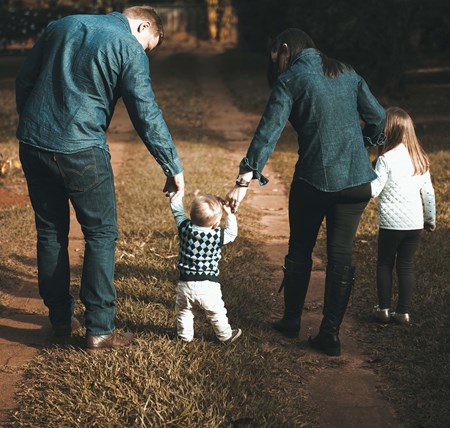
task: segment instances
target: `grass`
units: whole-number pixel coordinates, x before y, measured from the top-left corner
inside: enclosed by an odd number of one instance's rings
[[[376,201],[372,200],[363,215],[355,242],[354,261],[357,267],[357,280],[349,310],[356,318],[359,324],[355,334],[373,367],[381,377],[382,394],[389,400],[408,427],[445,427],[450,425],[450,410],[447,402],[450,386],[450,313],[448,306],[450,299],[450,269],[447,259],[450,252],[450,214],[447,195],[450,189],[450,173],[448,167],[450,160],[450,125],[448,119],[443,121],[439,118],[449,110],[450,89],[447,82],[435,82],[430,74],[427,79],[418,82],[411,79],[403,99],[391,99],[380,97],[384,106],[398,105],[409,111],[413,118],[417,118],[416,132],[431,160],[431,172],[436,194],[437,208],[437,231],[431,234],[424,232],[415,265],[416,283],[412,311],[412,325],[408,327],[390,325],[383,327],[373,322],[371,308],[377,303],[375,280],[378,223]],[[241,62],[246,55],[241,52],[230,51],[224,57],[227,81],[238,105],[248,111],[261,114],[267,95],[265,86],[258,91],[258,85],[265,85],[264,72],[260,59],[256,57],[245,65],[239,64],[243,71],[232,65]],[[297,156],[296,135],[288,124],[270,160],[272,166],[289,184]],[[242,89],[252,84],[251,99],[242,94]],[[324,256],[324,240],[319,238],[317,251]],[[429,116],[429,121],[421,121],[423,115]],[[258,100],[257,108],[252,100]]]
[[[118,292],[117,307],[117,326],[137,333],[137,343],[130,348],[91,356],[82,350],[82,336],[76,337],[71,348],[52,347],[44,350],[31,362],[19,394],[19,411],[13,415],[13,426],[121,426],[172,426],[195,427],[240,426],[302,426],[306,417],[301,413],[309,410],[305,393],[298,393],[296,403],[302,410],[292,417],[290,398],[281,394],[276,382],[277,362],[286,358],[285,349],[273,345],[268,320],[271,308],[270,274],[273,268],[266,264],[256,242],[258,218],[244,206],[240,212],[239,238],[224,249],[220,267],[223,292],[231,324],[242,328],[245,334],[234,346],[225,347],[216,341],[212,329],[201,313],[196,319],[196,340],[188,345],[176,341],[174,297],[177,274],[175,263],[177,250],[177,231],[162,189],[165,177],[140,141],[128,146],[124,166],[116,181],[120,235],[117,245],[116,287]],[[208,108],[195,86],[195,78],[177,71],[189,58],[180,53],[161,62],[162,70],[153,77],[158,99],[174,136],[184,164],[186,181],[189,185],[185,200],[187,207],[197,191],[224,195],[233,182],[230,172],[236,168],[218,135],[207,133],[203,117]],[[1,212],[0,225],[5,227],[10,240],[0,256],[0,266],[7,273],[9,259],[22,252],[24,243],[32,244],[33,240],[31,207],[27,206]],[[290,379],[302,382],[301,377],[314,369],[314,361],[299,362],[302,374],[292,373]],[[7,295],[12,289],[15,269],[23,274],[24,266],[15,266],[4,287]],[[78,302],[76,309],[77,316],[81,316],[82,308]],[[28,273],[32,278],[36,273],[30,266]],[[74,279],[73,292],[77,294],[77,283]],[[21,230],[24,221],[30,222]]]
[[[176,341],[174,302],[176,277],[177,232],[167,202],[162,193],[164,176],[141,142],[129,144],[121,174],[116,179],[120,235],[117,245],[116,285],[118,292],[118,327],[136,332],[139,339],[133,347],[91,356],[82,351],[82,336],[77,337],[71,348],[53,347],[43,350],[30,364],[19,394],[20,409],[13,417],[14,426],[83,427],[87,426],[266,427],[316,426],[315,409],[304,386],[312,372],[345,364],[345,360],[322,359],[275,338],[268,324],[272,304],[270,277],[273,270],[258,249],[258,218],[244,204],[239,213],[239,238],[224,249],[220,267],[222,287],[231,323],[244,329],[244,336],[233,346],[225,347],[216,342],[211,328],[201,313],[196,319],[196,340],[188,345]],[[407,426],[442,427],[450,425],[450,417],[446,400],[449,390],[449,303],[448,268],[450,216],[446,199],[450,186],[448,136],[449,124],[432,123],[418,126],[418,133],[431,157],[438,210],[438,230],[433,234],[424,234],[416,268],[417,284],[412,313],[413,325],[409,328],[390,326],[383,328],[372,322],[370,312],[375,300],[374,272],[376,259],[377,209],[373,200],[363,215],[355,246],[355,261],[358,268],[357,284],[349,311],[357,318],[359,325],[356,334],[373,367],[383,380],[382,392],[392,403]],[[185,202],[186,208],[197,191],[223,195],[231,186],[236,168],[223,144],[223,136],[207,131],[206,112],[213,107],[199,90],[200,71],[194,55],[180,52],[174,55],[157,57],[152,64],[152,75],[155,92],[183,160],[188,187]],[[0,265],[0,304],[6,304],[18,276],[25,275],[35,282],[36,270],[24,254],[34,243],[33,217],[30,205],[0,211],[1,242]],[[268,94],[264,74],[264,59],[246,52],[228,51],[221,58],[223,74],[239,108],[261,115]],[[17,156],[17,144],[14,139],[15,121],[13,89],[2,87],[0,150],[3,156]],[[270,162],[289,184],[296,157],[295,136],[288,126]],[[395,103],[418,113],[440,113],[447,95],[441,87],[437,89],[438,104],[423,98],[429,89],[414,86],[409,100]],[[16,190],[26,193],[25,184],[19,174],[1,179],[0,186],[14,185]],[[79,317],[83,308],[78,304],[75,311]],[[295,394],[285,393],[287,384]],[[317,245],[323,254],[322,239]],[[77,284],[74,279],[73,290],[77,294]]]

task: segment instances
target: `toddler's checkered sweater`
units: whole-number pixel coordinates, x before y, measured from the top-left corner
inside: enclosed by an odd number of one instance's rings
[[[221,257],[221,249],[224,239],[224,232],[222,228],[211,229],[209,232],[196,230],[192,226],[192,222],[187,219],[179,226],[180,245],[179,252],[178,266],[180,273],[180,280],[185,281],[197,281],[208,280],[218,282],[219,272],[218,264]]]
[[[221,247],[233,241],[236,237],[238,233],[238,228],[235,214],[229,214],[226,219],[226,224],[225,228],[218,227],[214,229],[196,226],[187,217],[183,205],[182,198],[170,199],[170,204],[179,232],[180,242],[178,264],[181,281],[200,281],[207,280],[215,282],[219,282],[219,270],[218,265],[221,258]]]

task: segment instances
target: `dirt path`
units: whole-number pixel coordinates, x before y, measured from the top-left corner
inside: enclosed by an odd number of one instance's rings
[[[2,307],[0,319],[0,377],[2,388],[2,394],[0,394],[0,426],[7,426],[8,416],[16,407],[14,395],[17,384],[21,378],[26,367],[40,349],[49,344],[51,329],[47,316],[47,310],[39,296],[37,286],[36,253],[34,247],[20,259],[23,268],[16,279],[7,307]],[[108,133],[108,143],[110,148],[113,171],[117,175],[123,162],[123,154],[126,141],[136,138],[124,106],[120,103],[117,108]],[[80,227],[75,218],[72,208],[69,241],[69,253],[73,277],[79,276],[84,246],[84,242]]]
[[[400,427],[389,404],[381,399],[376,392],[377,378],[366,362],[351,334],[356,326],[347,315],[342,330],[343,354],[337,367],[323,370],[309,379],[307,384],[302,383],[302,389],[308,390],[311,401],[316,407],[319,427]],[[8,413],[15,407],[14,389],[28,363],[40,348],[47,344],[50,330],[46,316],[47,312],[37,293],[35,262],[35,253],[33,249],[23,259],[23,273],[16,281],[16,287],[8,308],[2,311],[0,322],[0,375],[3,389],[0,399],[0,426],[5,426]],[[249,204],[261,213],[264,249],[271,263],[280,267],[273,277],[273,290],[268,290],[273,296],[273,319],[282,314],[282,297],[276,293],[282,277],[281,268],[287,249],[288,228],[287,213],[287,197],[285,185],[271,169],[269,163],[264,172],[271,179],[269,185],[262,187],[253,184],[244,203]],[[211,123],[211,129],[224,135],[236,168],[229,173],[236,173],[238,163],[245,153],[251,134],[260,118],[238,110],[233,104],[208,55],[201,56],[198,74],[203,92],[212,98],[212,103],[221,107],[211,111],[207,123]],[[320,359],[329,358],[308,349],[305,343],[309,330],[316,332],[320,323],[324,281],[323,261],[314,257],[314,268],[302,323],[300,340],[290,341],[273,332],[273,342],[286,349],[287,358],[273,369],[280,379],[279,389],[288,394],[295,394],[298,385],[281,374],[287,369],[293,373],[299,370],[296,362],[303,358]],[[108,136],[114,173],[117,174],[122,163],[124,143],[135,137],[129,120],[123,106],[119,105],[114,116]],[[82,235],[77,223],[72,219],[69,251],[74,275],[79,274],[83,245]]]
[[[316,407],[319,427],[349,428],[358,427],[401,427],[390,405],[379,397],[376,391],[378,380],[359,350],[355,340],[351,337],[351,333],[356,327],[355,323],[348,315],[343,324],[340,336],[343,344],[342,363],[338,367],[320,371],[301,388],[308,389],[312,402]],[[263,249],[271,263],[281,268],[273,276],[273,291],[274,298],[273,319],[282,315],[282,296],[276,293],[283,277],[281,269],[287,249],[287,242],[289,234],[288,217],[288,199],[285,185],[271,168],[269,162],[264,171],[271,182],[267,185],[262,187],[253,183],[243,203],[248,204],[261,213],[263,230]],[[249,137],[256,127],[259,117],[240,111],[235,107],[220,78],[220,74],[213,67],[214,62],[204,54],[200,59],[199,78],[203,93],[208,94],[211,104],[220,107],[210,110],[210,114],[205,123],[209,123],[212,130],[223,135],[231,151],[235,167],[231,174],[237,173],[238,164],[244,155],[250,141]],[[321,312],[323,299],[325,273],[323,260],[314,257],[314,264],[301,327],[300,342],[287,340],[274,333],[272,340],[285,348],[290,357],[273,369],[280,375],[282,389],[289,394],[297,394],[297,386],[281,373],[287,369],[294,373],[299,370],[300,364],[295,363],[305,357],[317,359],[331,358],[306,348],[306,340],[310,331],[317,332],[322,316]]]

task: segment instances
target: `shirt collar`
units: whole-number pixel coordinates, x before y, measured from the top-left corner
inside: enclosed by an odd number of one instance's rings
[[[110,15],[119,20],[121,24],[125,26],[131,34],[131,28],[129,24],[128,19],[121,13],[117,12],[113,12],[108,15]]]
[[[306,60],[316,58],[320,58],[320,54],[318,50],[314,48],[306,48],[300,52],[295,55],[292,61],[292,65],[293,64],[301,60]]]

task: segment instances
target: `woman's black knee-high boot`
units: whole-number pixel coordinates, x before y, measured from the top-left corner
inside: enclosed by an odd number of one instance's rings
[[[354,282],[354,276],[355,268],[352,266],[339,265],[334,263],[328,265],[326,275],[324,304],[322,321],[318,335],[310,337],[308,341],[309,345],[314,348],[322,351],[328,355],[333,356],[340,356],[340,350],[339,329],[344,317]]]
[[[298,337],[300,329],[300,321],[305,299],[307,292],[311,273],[312,263],[302,264],[294,262],[286,257],[284,268],[284,278],[279,291],[284,288],[284,315],[282,319],[274,322],[273,327],[287,337],[292,338]]]

